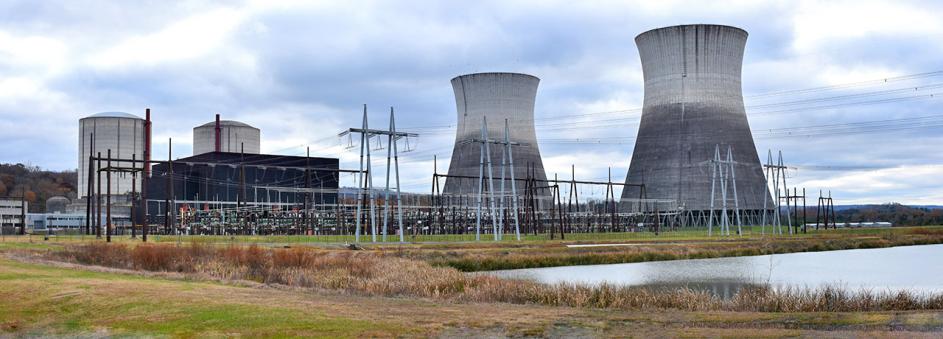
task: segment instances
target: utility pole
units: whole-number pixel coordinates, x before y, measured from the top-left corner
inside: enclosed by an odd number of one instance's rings
[[[307,235],[307,234],[311,228],[310,221],[310,215],[309,202],[313,195],[310,190],[311,177],[310,176],[310,164],[309,160],[310,156],[310,146],[306,147],[305,170],[305,193],[303,203],[303,219],[302,234]]]
[[[387,148],[386,180],[384,204],[383,226],[382,234],[383,238],[382,241],[386,242],[388,226],[388,218],[390,214],[390,184],[391,156],[393,156],[394,168],[395,172],[396,196],[397,215],[399,228],[400,242],[404,242],[402,214],[398,160],[398,154],[397,141],[399,138],[396,134],[394,108],[390,107],[390,123],[389,132],[387,135],[388,139]]]
[[[361,215],[364,203],[364,199],[369,193],[370,205],[370,220],[372,236],[372,241],[377,241],[376,199],[372,179],[372,167],[370,143],[374,136],[388,136],[388,147],[392,147],[392,154],[396,185],[396,194],[398,214],[398,220],[400,231],[400,242],[405,241],[404,234],[404,227],[402,219],[401,195],[398,162],[398,150],[397,139],[406,138],[408,147],[408,137],[419,137],[417,133],[398,132],[395,128],[395,118],[393,109],[391,106],[390,125],[390,130],[369,129],[367,108],[364,104],[361,128],[351,128],[338,134],[339,137],[350,136],[356,133],[360,135],[360,169],[358,173],[358,187],[355,238],[355,242],[359,242],[362,224]],[[388,150],[387,165],[387,181],[389,181],[390,155],[390,150]],[[386,232],[388,219],[385,214],[383,228]],[[384,196],[389,197],[389,184],[387,183],[387,191]],[[390,205],[385,202],[385,209]],[[383,213],[390,213],[386,209]],[[414,234],[417,230],[414,225]]]
[[[146,109],[145,125],[144,154],[144,165],[141,182],[141,200],[143,203],[143,212],[142,241],[147,243],[147,239],[149,224],[149,219],[147,195],[147,187],[150,175],[151,145],[151,113],[149,108]]]
[[[390,132],[393,137],[393,143],[392,143],[394,158],[395,178],[396,190],[396,198],[397,214],[400,237],[400,243],[404,242],[404,230],[402,210],[401,199],[401,195],[400,174],[398,164],[398,148],[396,140],[397,131],[396,130],[395,117],[391,106],[391,125]]]
[[[731,222],[728,207],[729,200],[728,195],[728,188],[732,186],[732,192],[734,203],[734,216],[738,229],[737,233],[742,236],[742,221],[739,209],[739,202],[737,197],[735,172],[734,168],[736,164],[732,155],[732,149],[728,144],[726,160],[722,160],[720,150],[720,145],[715,145],[715,154],[713,159],[708,162],[712,169],[710,214],[708,222],[709,230],[709,237],[712,233],[712,229],[714,220],[714,204],[717,198],[716,193],[716,187],[719,181],[721,193],[721,209],[720,217],[721,235],[730,235],[729,227]]]
[[[107,173],[106,171],[107,189],[106,196],[107,202],[106,207],[107,211],[106,216],[106,242],[111,242],[112,223],[111,206],[112,205],[111,200],[111,149],[108,149],[107,154],[108,158],[107,163]]]
[[[388,134],[387,150],[386,179],[384,193],[384,203],[382,231],[382,241],[387,242],[387,234],[389,214],[390,182],[391,157],[392,155],[392,144],[396,142],[392,133]],[[390,132],[393,128],[393,109],[391,106],[390,119]]]
[[[490,198],[489,200],[491,209],[492,230],[495,241],[499,240],[497,232],[497,221],[498,217],[496,212],[495,201],[493,177],[493,168],[490,153],[490,146],[488,133],[486,116],[483,116],[483,135],[485,152],[485,156],[487,160],[489,192]]]
[[[174,186],[173,181],[173,172],[172,149],[172,138],[168,138],[168,167],[165,173],[166,183],[165,212],[164,210],[165,218],[165,233],[169,233],[171,229],[171,220],[173,216],[171,203],[174,195],[173,190]]]
[[[132,239],[136,239],[137,210],[135,206],[137,202],[136,186],[137,182],[137,172],[132,170],[132,190],[130,211],[131,231]],[[136,166],[136,153],[132,153],[132,166]]]
[[[102,187],[101,172],[102,169],[101,164],[101,152],[97,152],[97,183],[97,192],[96,197],[97,201],[97,205],[96,212],[97,210],[96,225],[95,233],[97,239],[101,239],[102,199],[102,192],[101,185]]]
[[[245,170],[244,147],[244,143],[240,143],[240,198],[237,202],[241,202],[242,207],[247,207],[247,196]],[[243,228],[243,233],[246,233],[246,228],[249,227],[247,219],[249,215],[246,210],[248,210],[247,208],[243,208],[243,211],[240,211],[240,207],[237,204],[237,211],[242,212]],[[253,226],[253,235],[255,232]]]
[[[774,195],[772,201],[773,212],[771,218],[772,233],[782,235],[783,233],[782,229],[781,206],[782,199],[780,185],[785,189],[785,183],[786,167],[783,163],[781,150],[779,153],[778,163],[774,163],[772,152],[769,149],[767,164],[764,166],[766,170],[766,180],[767,186],[772,178],[772,190]],[[764,196],[764,208],[767,212],[767,198]],[[765,211],[764,213],[764,234],[765,230]]]
[[[732,183],[734,204],[734,208],[735,216],[737,224],[737,232],[739,236],[743,236],[742,229],[742,220],[740,211],[739,206],[739,202],[737,193],[735,169],[736,165],[732,153],[732,147],[728,144],[727,154],[727,158],[726,162],[729,167],[729,171]]]
[[[86,208],[85,231],[85,235],[91,235],[91,229],[92,207],[91,201],[92,199],[94,182],[93,163],[94,139],[94,132],[90,133],[88,165],[88,174],[86,179],[87,183],[86,192]]]
[[[361,133],[360,146],[360,165],[358,175],[357,209],[356,214],[355,242],[360,243],[361,225],[362,201],[364,197],[364,159],[364,147],[368,147],[365,144],[368,139],[366,132]],[[364,104],[363,109],[362,129],[366,131],[368,127],[367,120],[367,111],[366,104]]]
[[[509,168],[510,175],[512,194],[511,198],[513,205],[513,215],[515,226],[515,233],[517,242],[521,240],[519,220],[518,219],[518,196],[516,193],[516,181],[514,175],[514,164],[511,144],[509,137],[509,128],[508,119],[505,119],[505,136],[504,145],[508,157],[510,169]]]
[[[21,186],[21,205],[20,226],[20,230],[19,235],[25,235],[26,221],[26,210],[27,208],[25,190],[25,186]],[[48,224],[47,227],[48,229]]]
[[[518,240],[520,240],[520,228],[517,214],[518,202],[514,172],[514,168],[513,155],[511,145],[521,145],[515,142],[510,142],[509,137],[508,121],[505,118],[505,136],[504,141],[491,140],[488,133],[486,117],[483,117],[483,121],[481,133],[481,139],[474,139],[467,142],[479,143],[480,156],[479,167],[479,183],[477,201],[476,224],[476,241],[480,241],[481,219],[484,195],[484,170],[487,165],[491,215],[492,217],[492,229],[495,241],[501,240],[503,229],[503,221],[499,230],[498,219],[500,219],[499,213],[496,209],[495,202],[495,197],[493,167],[492,160],[490,156],[490,144],[496,144],[501,145],[504,149],[502,153],[501,201],[502,209],[504,205],[503,196],[506,194],[504,190],[505,179],[504,172],[508,166],[511,176],[511,186],[512,192],[511,197],[514,210],[513,216],[515,224],[515,232]]]

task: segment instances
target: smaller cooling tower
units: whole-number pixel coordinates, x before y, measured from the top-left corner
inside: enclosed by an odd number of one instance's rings
[[[193,129],[193,155],[197,155],[217,151],[238,153],[243,151],[248,154],[260,154],[260,130],[247,124],[241,122],[229,120],[219,120],[217,115],[217,120],[204,124]],[[219,149],[217,149],[217,140],[218,144]]]
[[[505,132],[504,123],[508,121],[510,132],[510,142],[521,144],[512,147],[515,168],[514,176],[517,180],[528,178],[528,167],[536,180],[546,180],[545,174],[537,142],[534,121],[534,108],[539,79],[531,75],[515,73],[478,73],[455,77],[451,81],[456,101],[457,113],[457,132],[448,175],[473,177],[476,179],[447,178],[442,193],[454,195],[471,194],[478,193],[478,184],[479,166],[481,157],[480,144],[472,141],[481,138],[482,118],[487,117],[489,139],[503,141]],[[490,152],[496,191],[498,191],[502,157],[501,145],[492,144]],[[523,194],[522,183],[518,181],[518,193]],[[510,192],[510,182],[506,182],[506,190]],[[506,173],[506,178],[510,179],[510,173]]]

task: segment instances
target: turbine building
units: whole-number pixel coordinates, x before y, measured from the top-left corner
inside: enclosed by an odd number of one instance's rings
[[[447,178],[442,193],[452,195],[476,194],[478,190],[479,167],[481,162],[481,144],[475,141],[481,139],[483,117],[487,118],[487,128],[489,139],[503,142],[505,133],[505,120],[507,120],[514,164],[514,176],[517,181],[518,194],[523,196],[523,185],[521,179],[528,178],[528,172],[536,180],[547,180],[537,143],[534,122],[534,108],[539,79],[531,75],[515,73],[475,73],[456,77],[451,80],[456,102],[457,114],[457,132]],[[495,185],[495,190],[499,190],[503,145],[490,144],[490,155]],[[510,191],[510,173],[506,173],[505,190]],[[485,168],[483,190],[487,191],[487,168]]]
[[[736,179],[737,201],[741,210],[762,210],[768,193],[761,164],[759,160],[744,107],[741,86],[741,67],[748,33],[740,28],[718,25],[683,25],[655,29],[642,33],[635,38],[642,64],[644,83],[644,103],[639,129],[626,180],[626,184],[644,184],[647,198],[674,200],[682,208],[688,211],[705,211],[710,210],[712,177],[709,162],[714,159],[715,147],[719,145],[725,160],[728,147],[732,150]],[[639,196],[638,188],[627,187],[622,194],[623,202]]]

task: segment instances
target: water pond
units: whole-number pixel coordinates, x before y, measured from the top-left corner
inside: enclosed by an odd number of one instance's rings
[[[768,284],[776,288],[792,287],[799,288],[815,288],[827,285],[843,287],[853,291],[867,289],[877,292],[888,290],[907,290],[917,292],[943,292],[943,245],[924,245],[873,249],[864,249],[721,258],[601,265],[573,266],[495,271],[490,273],[501,277],[527,279],[548,283],[562,282],[588,284],[610,283],[619,285],[664,288],[688,287],[707,291],[723,297],[728,297],[744,286]]]

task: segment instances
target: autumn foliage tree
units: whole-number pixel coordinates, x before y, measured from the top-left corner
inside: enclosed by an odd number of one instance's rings
[[[22,164],[0,164],[0,198],[20,198],[21,193],[29,203],[29,212],[41,212],[45,210],[45,200],[54,196],[70,196],[76,192],[77,182],[77,175],[75,171],[52,171],[44,170],[36,166],[29,166]]]

